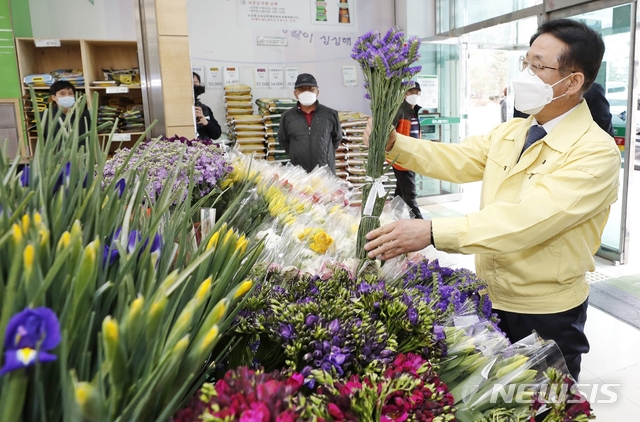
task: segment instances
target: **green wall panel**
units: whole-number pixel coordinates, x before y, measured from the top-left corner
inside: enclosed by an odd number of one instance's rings
[[[11,13],[13,24],[14,36],[18,38],[29,38],[33,37],[30,12],[29,1],[25,0],[9,0],[10,2]]]
[[[10,13],[9,0],[0,0],[0,98],[20,98],[21,94],[14,39],[11,15]]]

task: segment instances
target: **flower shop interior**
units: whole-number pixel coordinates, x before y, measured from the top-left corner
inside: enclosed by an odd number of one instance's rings
[[[0,328],[0,422],[29,421],[546,421],[633,421],[640,412],[640,299],[640,247],[636,216],[640,210],[640,100],[636,78],[640,45],[640,11],[636,0],[493,0],[490,5],[474,0],[76,0],[0,0]],[[500,124],[503,101],[510,120],[514,110],[513,81],[538,25],[559,18],[579,19],[602,36],[606,49],[597,79],[610,105],[614,139],[622,157],[617,201],[612,205],[593,268],[586,276],[590,291],[586,332],[591,348],[583,357],[579,379],[571,379],[558,345],[535,334],[512,344],[498,328],[485,281],[475,275],[474,255],[446,253],[431,247],[382,262],[362,255],[364,206],[373,199],[379,225],[411,217],[407,205],[392,196],[396,180],[387,166],[371,174],[370,152],[362,139],[374,102],[357,52],[367,41],[393,44],[422,88],[418,105],[421,142],[459,143],[468,136],[487,133]],[[320,167],[308,173],[291,163],[277,136],[282,114],[296,105],[294,83],[302,72],[316,76],[319,102],[338,111],[343,136],[335,157],[335,173]],[[456,217],[479,211],[482,182],[459,184],[416,174],[417,201],[425,219]],[[49,88],[54,81],[68,81],[75,87],[75,110],[87,110],[92,119],[87,130],[51,111]],[[194,102],[208,105],[223,132],[218,140],[197,141]],[[194,98],[193,73],[198,75],[205,92]],[[376,198],[376,182],[384,191]]]

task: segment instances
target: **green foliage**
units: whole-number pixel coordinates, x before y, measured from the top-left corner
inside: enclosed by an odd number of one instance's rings
[[[28,307],[48,307],[57,314],[62,332],[62,342],[51,353],[57,356],[57,361],[25,367],[0,377],[0,393],[4,420],[43,421],[166,421],[201,383],[206,369],[215,357],[210,353],[239,309],[240,302],[253,284],[243,281],[263,248],[261,244],[250,245],[244,236],[222,223],[239,211],[239,201],[231,201],[226,212],[199,246],[192,240],[192,217],[202,205],[175,201],[175,193],[168,189],[152,202],[134,175],[119,169],[108,184],[102,177],[111,141],[101,145],[96,125],[97,95],[93,99],[92,126],[87,134],[78,135],[79,119],[72,119],[73,109],[59,131],[49,130],[45,138],[41,129],[34,156],[25,169],[18,169],[19,161],[10,162],[0,150],[0,333],[4,334],[10,317]],[[44,113],[49,129],[58,117]],[[157,235],[163,239],[158,249],[151,246]],[[86,99],[80,98],[75,110],[84,109]],[[146,134],[131,148],[133,153]],[[121,194],[121,178],[126,185]],[[43,124],[37,116],[39,129]]]

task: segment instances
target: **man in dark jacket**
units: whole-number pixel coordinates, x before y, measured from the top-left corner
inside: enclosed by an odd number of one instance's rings
[[[421,107],[417,104],[420,97],[421,88],[418,82],[410,81],[405,97],[394,119],[394,125],[398,133],[415,138],[420,139],[420,126],[417,113]],[[393,164],[394,173],[396,178],[396,185],[395,196],[400,196],[410,208],[416,219],[423,219],[421,212],[416,200],[417,196],[414,172],[405,169],[397,164]]]
[[[52,84],[49,91],[52,104],[49,110],[51,118],[55,118],[61,109],[59,120],[62,120],[53,123],[53,137],[61,130],[61,121],[65,121],[69,112],[76,102],[76,91],[74,85],[67,81],[57,81]],[[85,109],[81,110],[77,110],[73,113],[72,122],[80,115],[80,120],[78,123],[78,136],[83,135],[89,131],[91,124],[91,120],[89,112]],[[44,138],[48,138],[48,132],[49,116],[43,122]],[[80,144],[84,144],[84,139]]]
[[[342,138],[342,131],[337,111],[322,105],[317,100],[319,91],[316,79],[310,74],[299,74],[296,80],[294,94],[298,101],[298,106],[285,111],[281,118],[278,134],[278,140],[280,145],[289,155],[292,164],[300,166],[310,173],[317,166],[327,166],[335,175],[335,152]]]
[[[201,83],[200,77],[197,73],[193,72],[193,80],[195,104],[196,124],[198,136],[198,139],[211,140],[217,140],[221,135],[221,128],[220,126],[214,117],[211,109],[200,101],[198,97],[205,92],[205,88]]]

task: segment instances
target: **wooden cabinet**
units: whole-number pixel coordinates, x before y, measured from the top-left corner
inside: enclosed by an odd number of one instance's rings
[[[61,69],[71,69],[82,70],[84,77],[84,85],[75,87],[77,92],[87,95],[89,99],[98,92],[100,105],[117,105],[141,110],[143,99],[139,79],[110,86],[92,86],[92,82],[107,79],[103,70],[117,70],[138,68],[138,50],[136,41],[63,40],[59,40],[59,46],[38,46],[46,43],[29,38],[16,38],[16,49],[25,110],[24,122],[30,148],[27,152],[30,156],[34,150],[37,137],[35,133],[33,113],[29,111],[31,104],[28,85],[24,83],[26,75],[44,74]],[[144,131],[144,127],[136,127],[132,129],[122,126],[117,130],[112,143],[112,149],[133,144]],[[49,86],[34,86],[36,93],[41,96],[40,104],[48,104]],[[101,140],[106,140],[108,134],[101,134]],[[88,100],[89,108],[92,101]]]

